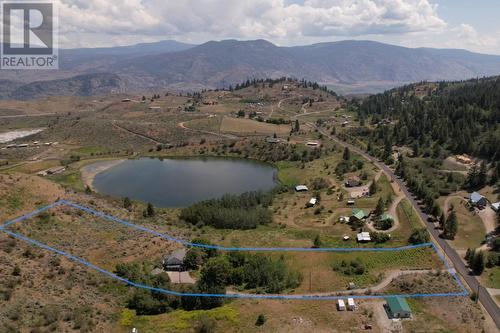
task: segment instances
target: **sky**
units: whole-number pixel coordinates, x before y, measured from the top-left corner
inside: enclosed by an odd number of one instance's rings
[[[297,45],[352,39],[372,40],[409,47],[461,48],[483,53],[500,54],[500,0],[263,0],[53,0],[58,4],[59,18],[59,43],[62,48],[79,47],[100,47],[132,44],[170,39],[184,42],[200,44],[207,41],[233,38],[242,40],[265,39],[282,46]]]

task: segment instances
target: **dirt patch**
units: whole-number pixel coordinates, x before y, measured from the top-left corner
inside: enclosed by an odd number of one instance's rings
[[[117,160],[111,160],[98,162],[82,167],[80,171],[81,173],[82,180],[85,186],[89,186],[90,188],[94,190],[93,183],[94,178],[97,174],[123,163],[126,159],[121,159]]]

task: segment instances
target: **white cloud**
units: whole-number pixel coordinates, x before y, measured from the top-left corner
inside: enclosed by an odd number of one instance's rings
[[[426,0],[305,0],[300,4],[288,4],[283,0],[125,0],[121,1],[99,0],[57,0],[59,4],[61,42],[70,46],[85,44],[89,45],[109,43],[114,44],[123,44],[131,40],[144,41],[169,38],[199,42],[209,39],[235,38],[248,39],[264,38],[279,42],[296,43],[317,38],[347,38],[376,35],[394,35],[419,32],[442,31],[448,25],[437,15],[437,7]]]
[[[455,28],[451,31],[455,32],[459,40],[473,46],[489,48],[490,47],[494,47],[498,45],[498,37],[494,37],[489,35],[479,34],[474,27],[468,24],[463,23],[458,27]],[[498,34],[495,35],[498,36]]]

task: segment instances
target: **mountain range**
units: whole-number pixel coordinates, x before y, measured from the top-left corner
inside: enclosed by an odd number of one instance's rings
[[[90,95],[123,92],[157,91],[161,89],[192,90],[203,88],[225,88],[248,79],[257,78],[272,78],[286,76],[313,81],[354,92],[371,92],[416,81],[459,80],[500,74],[500,56],[480,54],[457,49],[408,48],[370,41],[345,41],[315,44],[303,46],[281,47],[264,40],[243,41],[225,40],[208,42],[200,45],[187,44],[174,41],[166,41],[128,46],[103,48],[69,49],[60,50],[60,71],[1,71],[0,84],[1,89],[0,98],[29,99],[52,95]]]

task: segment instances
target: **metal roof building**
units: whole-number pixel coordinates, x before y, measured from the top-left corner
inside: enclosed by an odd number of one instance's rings
[[[398,297],[391,297],[386,299],[389,312],[392,318],[407,318],[411,317],[411,310],[408,304],[404,298]]]

